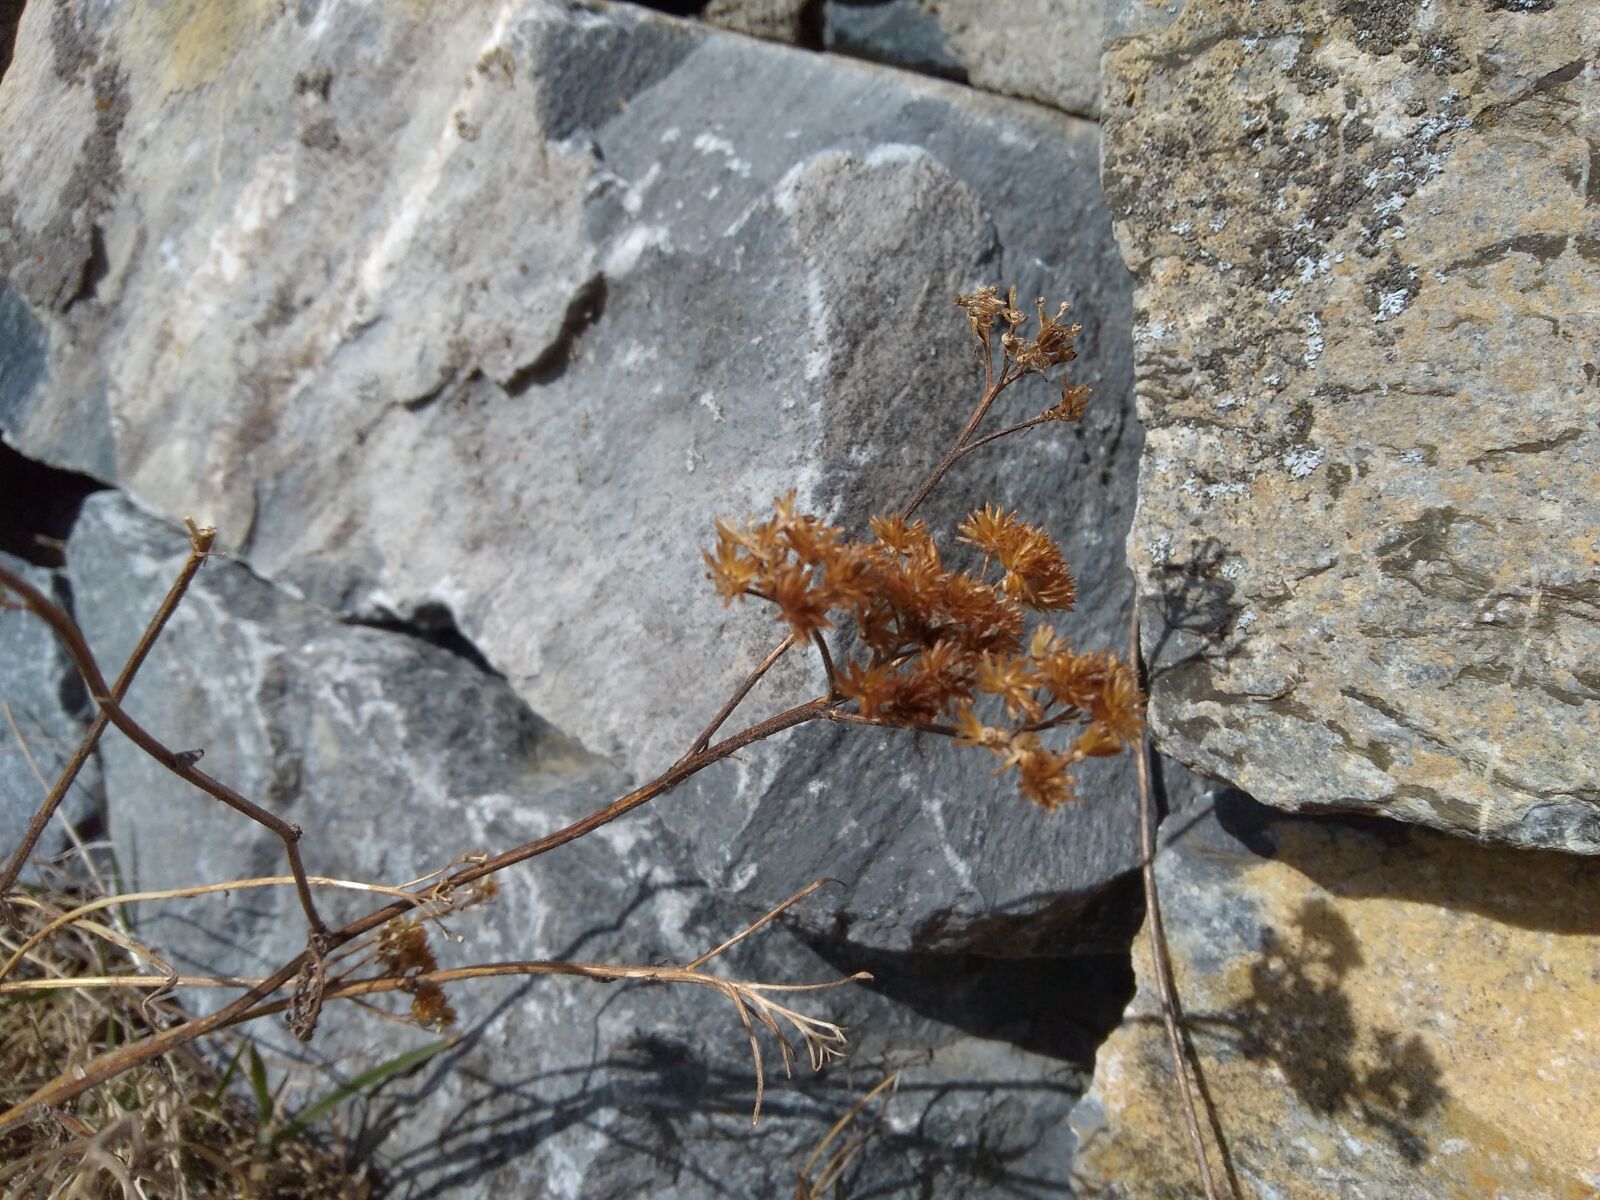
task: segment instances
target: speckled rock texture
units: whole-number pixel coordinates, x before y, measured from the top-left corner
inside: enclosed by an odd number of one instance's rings
[[[1167,821],[1156,866],[1175,978],[1193,1047],[1228,1155],[1211,1159],[1223,1195],[1230,1175],[1246,1200],[1326,1200],[1362,1197],[1516,1197],[1520,1200],[1578,1200],[1600,1191],[1600,1110],[1593,1104],[1593,1081],[1600,1069],[1600,878],[1581,857],[1489,846],[1387,823],[1289,816],[1226,792],[1216,806]],[[1077,1195],[1163,1200],[1200,1195],[1154,990],[1148,937],[1134,946],[1140,990],[1121,1027],[1099,1051],[1093,1088],[1072,1117],[1081,1144],[1073,1167]]]
[[[0,433],[29,457],[94,473],[165,516],[215,522],[226,550],[331,611],[362,619],[424,623],[443,613],[535,711],[637,780],[665,768],[781,633],[768,611],[721,606],[699,560],[717,516],[740,519],[785,492],[852,527],[906,497],[955,435],[979,384],[955,292],[992,277],[1072,300],[1085,319],[1079,374],[1101,397],[1084,424],[1052,427],[961,465],[925,512],[939,529],[987,498],[1059,530],[1080,582],[1080,644],[1123,648],[1132,587],[1123,560],[1139,441],[1129,399],[1128,286],[1099,193],[1097,129],[1090,122],[863,63],[733,36],[643,9],[524,1],[489,6],[212,4],[70,8],[29,7],[0,97],[1,318],[35,365],[1,390]],[[1135,860],[1129,764],[1108,759],[1085,772],[1087,803],[1055,816],[1022,804],[979,754],[833,727],[758,746],[663,806],[704,879],[758,912],[823,874],[852,881],[826,932],[880,949],[1059,953],[1065,929]],[[797,654],[736,720],[816,694],[821,670]],[[1045,391],[1007,401],[1019,417],[1053,401]]]
[[[1124,956],[1018,963],[925,957],[870,959],[804,941],[780,923],[749,938],[719,968],[726,976],[778,983],[825,982],[867,968],[877,983],[793,997],[797,1009],[846,1024],[853,1049],[819,1076],[803,1065],[785,1081],[774,1042],[765,1042],[769,1086],[761,1126],[750,1127],[755,1073],[735,1011],[712,992],[552,979],[480,980],[451,988],[459,1041],[425,1069],[343,1110],[344,1127],[372,1145],[402,1197],[538,1196],[551,1198],[765,1196],[790,1194],[811,1150],[869,1089],[897,1070],[902,1086],[885,1110],[872,1105],[847,1136],[868,1141],[848,1178],[867,1194],[957,1200],[996,1188],[1019,1197],[1067,1197],[1068,1111],[1084,1087],[1096,1029],[1110,1027],[1132,988]],[[208,562],[128,695],[128,708],[172,745],[205,747],[207,770],[306,828],[301,850],[312,873],[362,881],[405,881],[465,853],[514,845],[581,817],[625,788],[620,773],[535,716],[507,684],[470,657],[405,632],[349,625],[232,562]],[[431,938],[441,965],[544,957],[645,965],[689,961],[739,931],[750,915],[719,900],[686,866],[682,848],[648,811],[501,875],[494,899],[448,917]],[[130,886],[173,886],[284,873],[278,839],[168,775],[113,731],[100,753],[113,803],[112,830]],[[90,499],[69,543],[70,574],[85,635],[110,661],[129,650],[187,552],[183,533],[110,492]],[[291,889],[278,887],[140,908],[139,932],[183,973],[264,974],[304,946],[304,921]],[[277,1018],[250,1027],[294,1107],[436,1036],[331,1002],[310,1045],[295,1042]],[[320,889],[325,915],[346,920],[374,907],[371,894]],[[182,998],[202,1011],[221,1003],[218,991],[191,991]],[[825,913],[839,892],[831,888],[807,901]]]
[[[1600,854],[1600,357],[1600,67],[1600,4],[1254,3],[1115,5],[1105,66],[1105,187],[1124,257],[1137,278],[1135,344],[1138,404],[1148,430],[1131,555],[1144,597],[1145,642],[1154,657],[1152,721],[1165,750],[1277,807],[1366,811],[1516,845]]]

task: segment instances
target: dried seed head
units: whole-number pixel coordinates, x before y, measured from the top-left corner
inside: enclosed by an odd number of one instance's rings
[[[996,285],[985,285],[978,288],[974,293],[956,296],[956,304],[967,312],[972,331],[987,345],[996,316],[1007,310],[1007,304],[999,299]]]

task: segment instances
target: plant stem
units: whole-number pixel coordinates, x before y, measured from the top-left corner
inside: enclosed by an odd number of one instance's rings
[[[302,832],[300,828],[283,820],[192,765],[197,755],[176,753],[164,745],[123,710],[105,680],[83,636],[67,613],[21,578],[0,567],[0,583],[20,598],[25,606],[49,625],[68,652],[103,715],[150,757],[172,773],[272,831],[283,842],[307,921],[316,936],[328,932],[318,913],[305,874],[297,844]]]
[[[1136,748],[1139,788],[1139,815],[1141,850],[1141,872],[1150,932],[1151,952],[1171,1064],[1179,1088],[1185,1125],[1206,1200],[1218,1200],[1207,1152],[1201,1132],[1178,1020],[1179,1004],[1175,985],[1171,975],[1168,949],[1161,912],[1155,870],[1155,837],[1156,827],[1149,775],[1147,736],[1142,728]],[[1133,607],[1131,640],[1134,664],[1140,663],[1137,595]]]
[[[922,483],[902,512],[903,519],[909,519],[921,505],[951,467],[962,456],[967,440],[971,437],[998,397],[1015,378],[1008,369],[1003,367],[999,379],[987,383],[984,392],[960,433],[945,456]]]
[[[704,750],[716,732],[766,673],[796,642],[791,633],[785,637],[755,668],[697,737],[681,761],[685,761]]]
[[[44,830],[95,748],[111,719],[103,707],[95,716],[76,749],[30,822],[18,846],[0,872],[0,899],[11,891]],[[119,704],[171,616],[176,610],[194,577],[210,553],[215,536],[214,528],[191,529],[191,551],[183,566],[122,669],[109,694]],[[0,567],[0,580],[9,588],[15,577]]]
[[[138,1065],[215,1030],[250,1020],[288,1006],[268,999],[302,971],[310,959],[309,951],[301,953],[216,1013],[163,1030],[139,1042],[108,1051],[83,1064],[76,1064],[0,1116],[0,1134],[23,1120],[40,1104],[56,1107]],[[435,891],[442,894],[571,842],[661,795],[699,771],[760,739],[824,716],[834,702],[827,697],[819,697],[763,720],[675,764],[660,776],[609,805],[553,833],[466,867],[437,884]],[[414,900],[393,902],[321,937],[321,950],[325,954],[416,908]],[[328,985],[325,996],[339,995],[337,983]]]

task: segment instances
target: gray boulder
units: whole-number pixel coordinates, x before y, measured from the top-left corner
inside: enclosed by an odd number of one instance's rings
[[[1128,402],[1127,284],[1099,195],[1094,125],[930,80],[718,33],[632,8],[528,3],[458,12],[317,4],[170,29],[164,9],[93,8],[59,21],[30,7],[0,99],[0,209],[9,225],[0,273],[24,304],[45,365],[9,390],[0,428],[27,455],[99,474],[163,515],[214,521],[231,553],[331,610],[366,621],[449,621],[536,711],[638,780],[666,767],[779,633],[767,612],[722,608],[701,576],[714,516],[743,517],[793,486],[805,505],[860,530],[868,513],[900,502],[944,449],[976,393],[968,336],[951,295],[991,277],[1073,300],[1086,325],[1079,376],[1100,394],[1083,426],[1053,426],[955,471],[927,513],[939,529],[985,499],[1016,508],[1061,533],[1083,597],[1072,631],[1086,647],[1124,646],[1130,592],[1122,560],[1139,436]],[[1067,923],[1136,860],[1128,764],[1104,762],[1085,774],[1084,805],[1061,816],[1036,813],[945,745],[822,729],[775,740],[662,808],[700,874],[756,912],[821,874],[851,881],[830,931],[878,948],[1059,952]],[[798,656],[739,717],[816,694],[817,665]],[[1012,417],[1051,402],[1038,394],[1009,401]]]
[[[766,1043],[768,1090],[761,1125],[750,1128],[755,1076],[744,1034],[728,1002],[708,991],[549,979],[482,980],[451,987],[458,1039],[420,1070],[343,1108],[339,1121],[410,1196],[536,1195],[558,1197],[775,1195],[791,1190],[812,1149],[873,1085],[898,1070],[901,1087],[883,1112],[870,1105],[848,1134],[866,1144],[849,1178],[874,1194],[958,1197],[993,1188],[1028,1197],[1066,1196],[1067,1113],[1082,1089],[1096,1030],[1112,1024],[1129,990],[1125,957],[1015,964],[919,957],[877,962],[838,946],[814,948],[779,924],[740,944],[719,969],[733,977],[780,983],[824,982],[867,967],[880,982],[793,997],[797,1009],[847,1025],[852,1051],[822,1074],[783,1080],[774,1043]],[[242,563],[208,562],[128,698],[128,709],[174,746],[204,747],[207,770],[306,830],[302,851],[313,874],[394,883],[428,872],[462,853],[525,840],[587,813],[626,786],[618,770],[586,753],[528,710],[506,682],[463,655],[407,632],[346,624],[253,575]],[[493,899],[446,918],[431,940],[442,965],[540,957],[648,965],[688,961],[738,931],[747,919],[686,870],[681,849],[648,809],[501,876]],[[278,839],[172,778],[113,731],[102,750],[117,842],[141,886],[170,886],[283,873]],[[186,547],[182,533],[111,493],[91,499],[69,546],[82,623],[97,653],[113,659],[139,633],[139,613],[162,594]],[[277,886],[139,908],[139,934],[184,973],[261,974],[299,950],[305,926],[291,889]],[[348,1004],[330,1003],[310,1045],[297,1044],[276,1018],[248,1028],[295,1108],[437,1036],[396,1026]],[[374,906],[371,895],[319,889],[326,914],[343,919]],[[219,992],[191,991],[183,998],[205,1010],[222,1003]],[[823,892],[808,902],[825,912],[838,892]]]
[[[1593,38],[1600,6],[1347,4],[1331,19],[1322,6],[1238,3],[1117,6],[1106,62],[1105,185],[1123,253],[1137,280],[1135,341],[1140,413],[1147,427],[1138,519],[1129,543],[1153,653],[1152,722],[1166,751],[1276,807],[1366,811],[1514,844],[1600,854],[1600,622],[1600,491],[1595,306],[1600,270],[1594,200]]]

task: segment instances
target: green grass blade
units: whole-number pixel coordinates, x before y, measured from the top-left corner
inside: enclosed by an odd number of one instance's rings
[[[414,1069],[455,1044],[455,1039],[445,1038],[408,1051],[371,1069],[352,1080],[339,1086],[302,1109],[272,1136],[275,1143],[280,1138],[294,1135],[307,1128],[349,1098],[380,1085],[390,1079]]]
[[[258,1108],[259,1118],[264,1128],[270,1124],[273,1113],[273,1103],[267,1079],[265,1066],[252,1042],[247,1043],[249,1060],[248,1077]]]

